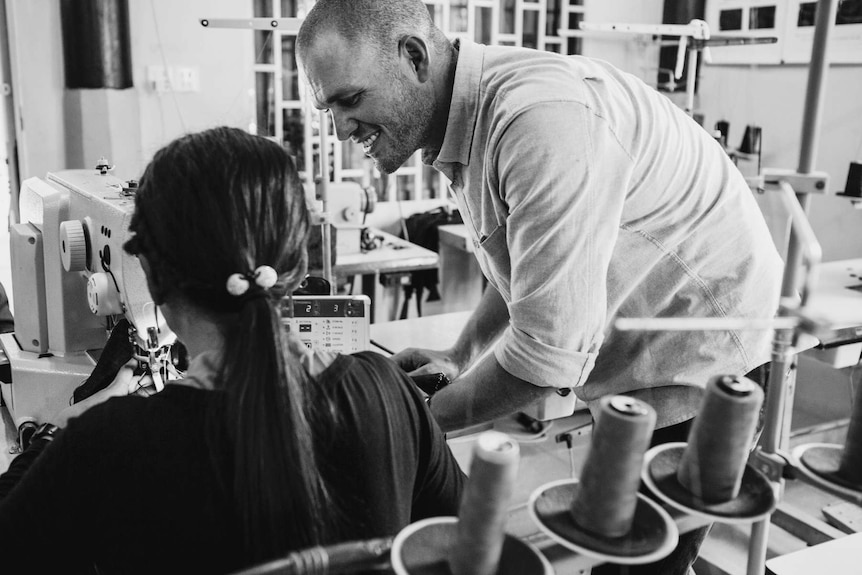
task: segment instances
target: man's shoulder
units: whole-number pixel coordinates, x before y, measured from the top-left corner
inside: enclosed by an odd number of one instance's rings
[[[590,61],[572,56],[568,57],[536,50],[518,49],[507,47],[488,47],[478,85],[479,109],[486,119],[492,119],[496,122],[512,120],[531,110],[547,108],[554,108],[553,114],[558,114],[561,107],[571,106],[580,109],[589,109],[595,106],[593,94],[588,85],[588,80],[592,75]]]

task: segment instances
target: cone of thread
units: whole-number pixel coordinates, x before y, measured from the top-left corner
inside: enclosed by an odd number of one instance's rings
[[[744,377],[723,375],[714,377],[708,382],[703,402],[689,434],[688,441],[677,469],[677,479],[691,494],[705,502],[712,504],[730,501],[739,494],[746,463],[751,449],[764,392],[757,384]]]
[[[656,414],[653,408],[644,402],[624,396],[609,396],[601,399],[590,448],[580,478],[580,487],[571,507],[572,519],[582,528],[606,537],[621,537],[629,532],[633,523],[644,455],[649,445],[656,419]]]
[[[852,484],[858,489],[862,489],[862,383],[856,389],[851,418],[837,474],[842,478]]]
[[[519,444],[505,434],[493,430],[480,434],[475,448],[469,476],[460,507],[456,541],[449,562],[452,575],[496,575],[505,536],[505,525],[518,471],[519,453]]]

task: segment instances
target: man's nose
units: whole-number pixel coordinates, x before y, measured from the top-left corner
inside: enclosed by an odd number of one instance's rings
[[[331,115],[338,140],[343,141],[347,140],[357,127],[357,122],[343,113],[337,112],[331,109]]]

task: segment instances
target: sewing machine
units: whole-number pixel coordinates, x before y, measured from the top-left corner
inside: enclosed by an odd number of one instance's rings
[[[335,230],[335,253],[345,255],[362,253],[362,231],[364,227],[364,215],[374,211],[376,203],[376,193],[374,188],[353,182],[346,181],[337,183],[330,183],[328,187],[328,203],[327,210],[331,216],[331,223]]]
[[[170,370],[170,347],[176,340],[150,297],[142,268],[137,258],[127,255],[123,249],[134,207],[135,182],[124,182],[109,174],[105,161],[94,170],[73,170],[47,174],[45,179],[33,177],[22,182],[20,196],[20,223],[10,227],[10,246],[15,304],[15,333],[0,335],[0,342],[11,367],[12,383],[1,385],[3,398],[17,428],[30,422],[49,422],[61,409],[70,404],[73,392],[91,373],[114,325],[125,316],[130,325],[129,338],[140,365],[152,373],[156,389],[160,390]]]

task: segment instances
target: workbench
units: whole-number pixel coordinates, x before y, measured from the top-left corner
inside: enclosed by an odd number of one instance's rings
[[[526,504],[534,489],[558,479],[577,477],[588,453],[592,420],[588,412],[580,411],[567,418],[552,421],[543,434],[532,436],[513,418],[507,418],[490,425],[478,426],[449,436],[450,447],[462,468],[468,472],[476,437],[480,431],[493,428],[510,434],[520,443],[521,461],[516,490],[509,516],[508,531],[536,545],[553,563],[558,573],[577,573],[595,563],[593,559],[575,554],[554,542],[540,531],[527,512]],[[862,259],[823,263],[817,299],[812,303],[818,313],[834,318],[840,318],[838,335],[833,339],[833,346],[849,347],[851,355],[860,335],[858,326],[862,325],[862,292],[856,287],[862,284]],[[796,514],[795,524],[812,524],[809,536],[799,533],[804,539],[778,529],[773,530],[769,558],[804,549],[806,545],[846,535],[818,518],[821,509],[840,503],[838,499],[802,482],[788,482],[780,506],[780,525],[785,526],[787,513]],[[473,311],[463,311],[454,313],[376,324],[370,327],[372,349],[389,356],[409,346],[444,350],[453,344]],[[744,573],[749,526],[716,524],[701,550],[701,556],[711,564],[734,565]],[[701,519],[684,515],[664,506],[677,523],[680,533],[704,524]],[[801,348],[814,348],[819,343],[809,336]],[[779,567],[789,565],[787,561],[775,562],[775,573],[782,573]],[[803,353],[817,354],[818,349],[809,349]],[[799,382],[804,388],[815,382]],[[800,436],[796,441],[808,441]]]
[[[387,290],[381,283],[381,274],[407,273],[420,270],[436,269],[438,265],[438,253],[381,230],[370,228],[370,232],[377,240],[377,247],[370,250],[347,254],[337,253],[333,273],[338,278],[343,280],[356,276],[362,276],[362,292],[371,298],[371,314],[372,322],[389,321],[396,319],[401,289],[400,284],[394,284],[394,290]]]
[[[474,447],[479,433],[488,429],[494,429],[508,434],[520,444],[520,462],[517,481],[507,524],[507,532],[532,543],[550,560],[558,574],[577,574],[598,563],[596,559],[575,553],[565,548],[543,533],[530,517],[527,506],[531,494],[537,489],[555,480],[577,478],[588,453],[592,427],[592,418],[588,410],[579,409],[572,416],[547,422],[543,432],[530,433],[513,417],[504,418],[492,424],[481,425],[447,436],[450,447],[456,459],[465,472],[469,472]],[[372,349],[387,356],[408,346],[442,349],[452,345],[472,312],[467,311],[370,325]],[[680,532],[685,532],[708,523],[703,519],[685,515],[669,508],[664,507],[674,520]]]

